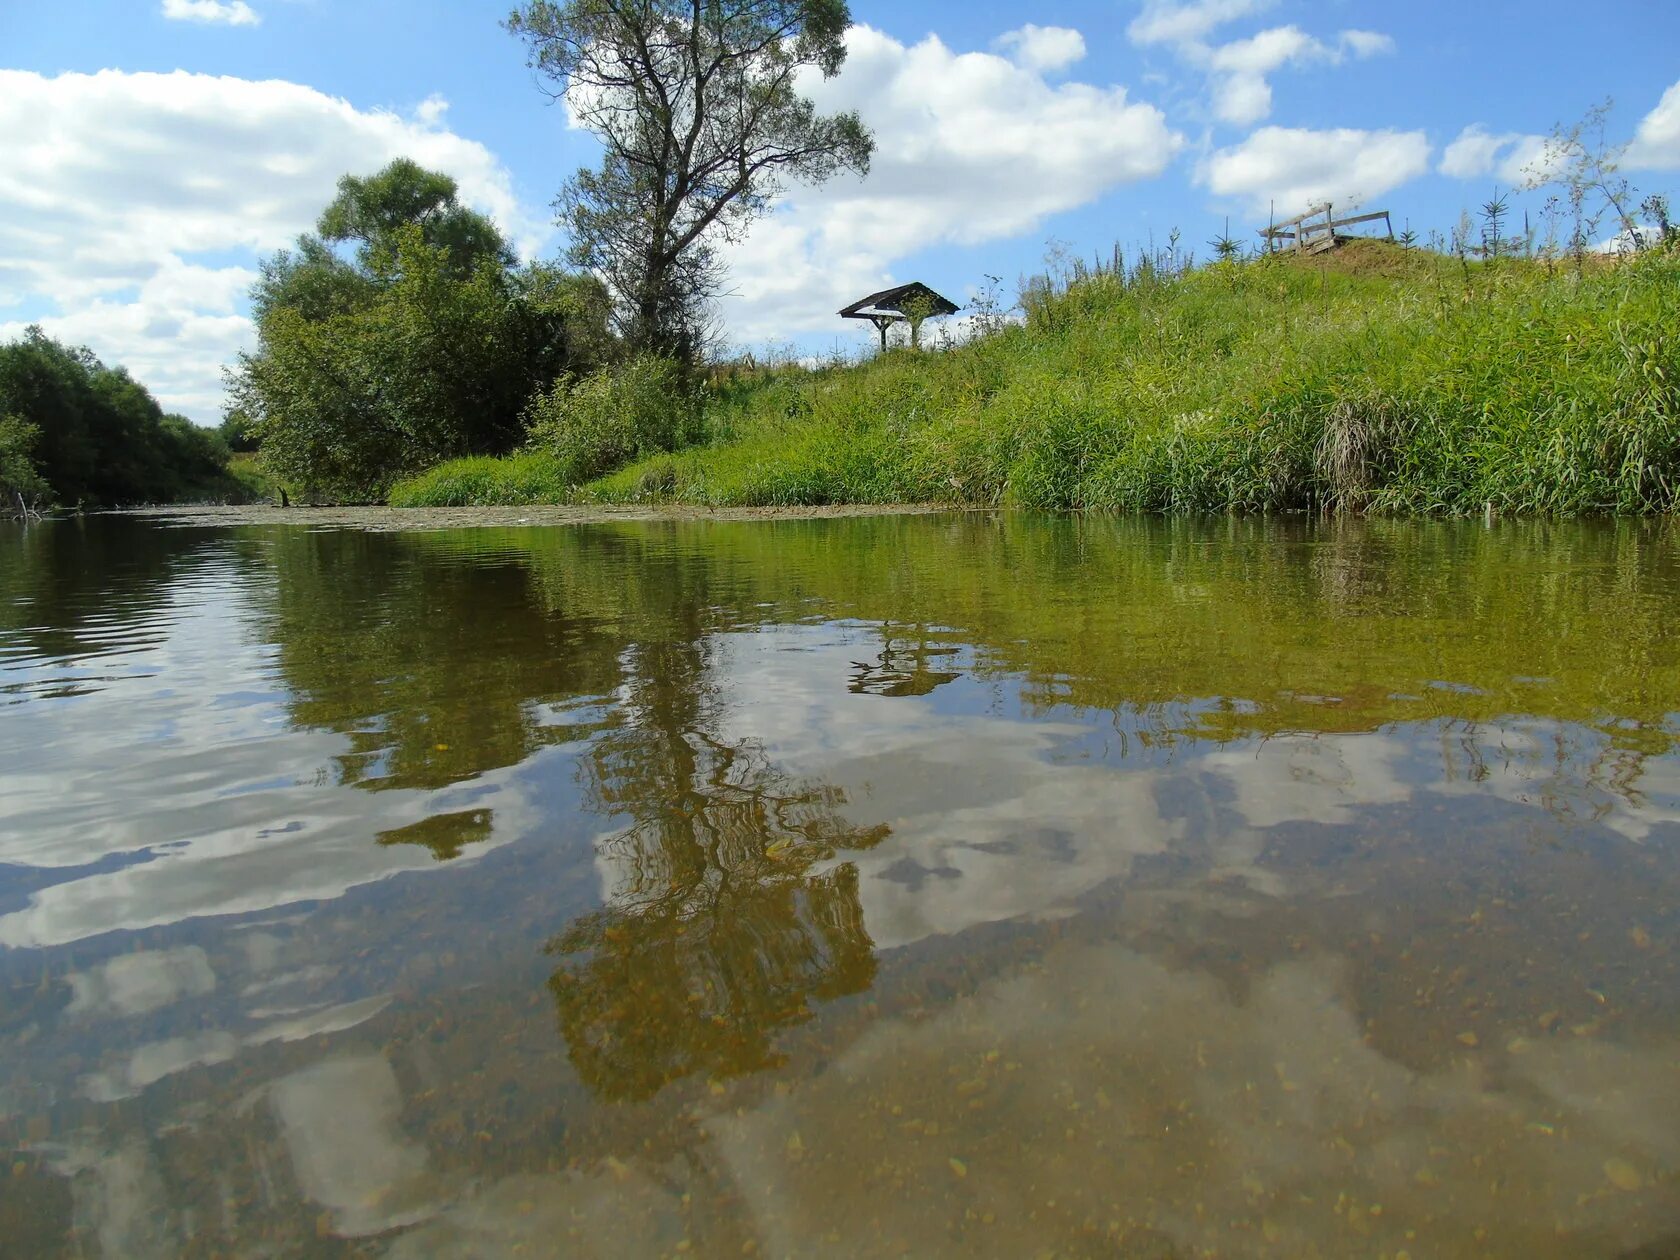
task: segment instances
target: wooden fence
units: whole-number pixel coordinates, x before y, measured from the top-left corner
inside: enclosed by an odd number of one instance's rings
[[[1337,231],[1345,227],[1382,220],[1387,227],[1387,240],[1394,240],[1390,211],[1385,210],[1335,219],[1331,203],[1326,203],[1303,214],[1259,230],[1259,235],[1265,240],[1268,253],[1290,248],[1297,253],[1318,254],[1334,248],[1341,241],[1353,238]]]

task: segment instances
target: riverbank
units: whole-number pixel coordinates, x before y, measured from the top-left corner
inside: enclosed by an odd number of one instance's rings
[[[700,444],[646,458],[589,484],[570,485],[562,460],[539,447],[505,459],[456,460],[394,487],[393,505],[430,507],[558,502],[739,507],[936,502],[958,505],[1167,513],[1218,511],[1333,511],[1400,515],[1673,513],[1680,487],[1680,256],[1671,250],[1625,260],[1473,260],[1371,241],[1354,243],[1320,259],[1265,258],[1180,271],[1154,263],[1098,269],[1037,292],[1023,320],[935,353],[894,352],[858,366],[752,372],[714,383],[705,403]]]
[[[826,519],[886,515],[922,515],[949,509],[924,505],[835,505],[811,507],[749,507],[715,508],[694,505],[648,503],[637,505],[594,504],[404,508],[377,506],[349,507],[282,507],[263,505],[146,508],[106,514],[159,519],[182,526],[290,525],[330,529],[354,529],[381,532],[664,521],[740,521]]]

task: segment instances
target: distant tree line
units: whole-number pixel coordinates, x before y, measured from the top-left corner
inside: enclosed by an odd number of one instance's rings
[[[0,346],[0,515],[49,506],[104,507],[238,497],[242,487],[228,472],[229,450],[220,436],[179,415],[165,413],[154,397],[123,368],[106,366],[89,349],[66,346],[33,326],[19,340]]]

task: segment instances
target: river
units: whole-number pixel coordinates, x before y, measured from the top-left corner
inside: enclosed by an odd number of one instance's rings
[[[1680,1256],[1680,558],[1667,524],[1144,521],[965,514],[772,522],[645,521],[411,532],[103,517],[0,528],[0,1243],[7,1257],[367,1256],[1662,1257]]]

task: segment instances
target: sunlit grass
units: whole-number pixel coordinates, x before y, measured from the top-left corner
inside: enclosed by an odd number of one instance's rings
[[[662,500],[715,505],[929,502],[1154,512],[1348,510],[1376,513],[1671,513],[1680,478],[1680,258],[1671,253],[1581,269],[1514,260],[1476,265],[1372,241],[1312,263],[1265,259],[1165,276],[1154,270],[1093,274],[1033,301],[1026,323],[939,353],[891,353],[857,367],[770,372],[716,391],[706,407],[704,444],[640,461],[585,486],[569,486],[539,455],[452,463],[398,487],[395,505]]]

